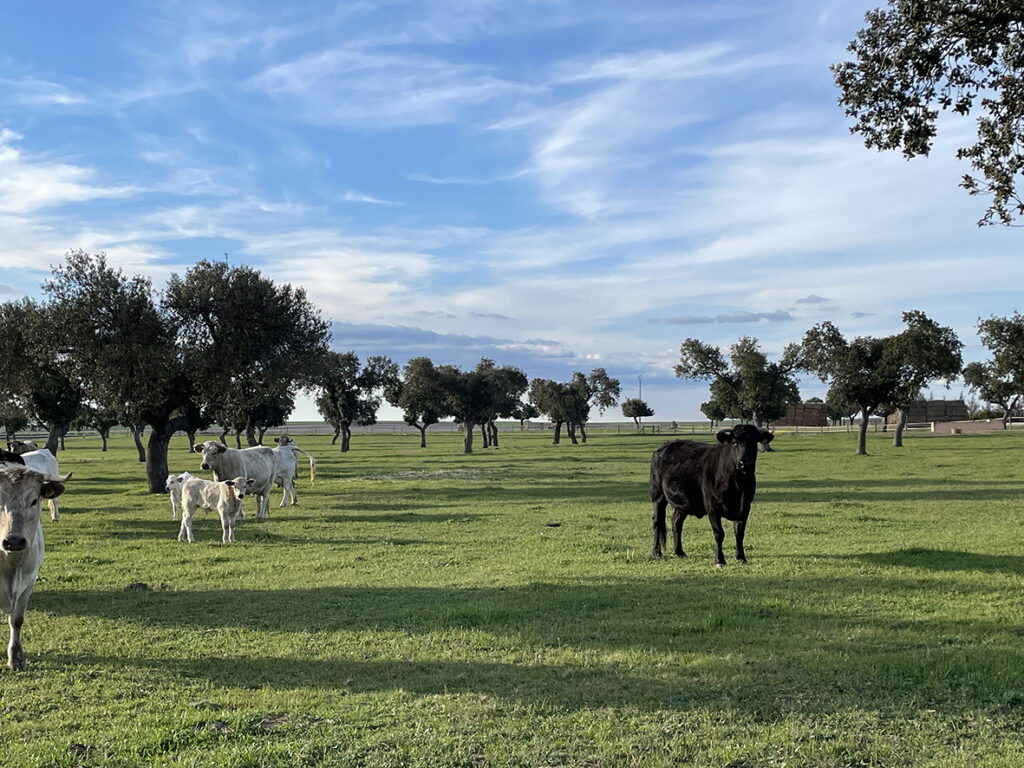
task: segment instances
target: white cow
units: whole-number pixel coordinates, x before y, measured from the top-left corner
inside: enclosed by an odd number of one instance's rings
[[[298,453],[306,454],[310,461],[310,477],[312,486],[315,479],[315,458],[310,454],[299,448],[291,438],[286,435],[282,435],[274,439],[279,445],[273,449],[275,461],[275,471],[274,483],[284,489],[282,500],[279,507],[284,507],[290,494],[292,506],[297,503],[294,479],[297,472]]]
[[[215,480],[222,481],[238,477],[251,478],[254,482],[250,492],[258,498],[257,507],[257,519],[264,519],[269,505],[269,496],[274,480],[274,455],[272,449],[261,446],[244,449],[231,449],[216,441],[207,441],[194,447],[195,452],[202,454],[201,469],[212,470]],[[244,520],[244,513],[240,511],[239,518]]]
[[[177,475],[168,475],[166,483],[170,497],[172,509],[172,521],[178,521],[178,509],[181,503],[181,487],[184,481],[193,476],[187,471]]]
[[[59,476],[59,467],[56,457],[45,448],[20,454],[20,458],[26,467],[33,469],[45,476]],[[47,498],[52,521],[60,520],[56,496]],[[0,456],[0,468],[14,466],[14,462],[6,462]]]
[[[218,513],[222,526],[222,543],[235,542],[235,524],[242,507],[242,501],[253,486],[254,480],[239,476],[229,481],[213,482],[192,476],[181,484],[182,517],[178,540],[182,541],[187,537],[187,542],[194,543],[191,523],[195,510],[201,508],[214,510]]]
[[[40,515],[40,501],[44,498],[52,500],[65,491],[64,483],[71,477],[47,476],[23,466],[15,466],[0,469],[0,610],[9,614],[10,634],[6,666],[15,670],[25,669],[26,661],[21,642],[21,630],[28,601],[37,578],[44,554],[44,541]]]

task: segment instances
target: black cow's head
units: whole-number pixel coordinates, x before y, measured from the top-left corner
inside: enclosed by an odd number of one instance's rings
[[[731,448],[730,454],[735,460],[738,471],[742,473],[753,473],[755,466],[760,444],[769,444],[774,438],[774,434],[765,429],[750,425],[743,424],[732,428],[719,431],[716,436],[719,442]]]

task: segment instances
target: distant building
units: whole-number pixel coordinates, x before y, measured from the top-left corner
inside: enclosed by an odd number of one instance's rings
[[[966,405],[962,399],[948,400],[926,400],[922,399],[912,403],[909,409],[908,423],[917,423],[946,422],[969,420],[969,414]],[[896,425],[900,421],[896,413],[886,416],[885,421],[886,425]]]
[[[827,406],[823,403],[787,403],[785,416],[772,422],[775,426],[808,427],[820,427],[827,426]]]

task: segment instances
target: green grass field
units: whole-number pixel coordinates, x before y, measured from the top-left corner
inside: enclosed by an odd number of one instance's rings
[[[43,520],[48,552],[24,625],[28,672],[0,674],[0,757],[4,766],[671,766],[1024,766],[1024,519],[1024,434],[908,438],[906,449],[891,449],[885,434],[869,435],[869,457],[855,457],[855,434],[780,436],[758,465],[759,489],[747,535],[748,566],[734,564],[727,532],[727,569],[714,569],[708,521],[688,519],[683,536],[689,559],[651,561],[648,458],[664,437],[594,434],[588,446],[549,446],[550,432],[503,433],[501,448],[463,456],[458,434],[434,435],[420,451],[417,436],[354,436],[352,453],[341,455],[323,437],[299,439],[320,460],[316,486],[301,472],[298,507],[279,509],[276,489],[268,521],[240,523],[237,545],[222,546],[216,515],[197,513],[194,545],[179,543],[167,496],[149,496],[130,440],[120,437],[104,455],[96,439],[73,440],[60,456],[62,472],[73,470],[58,524]],[[171,470],[207,475],[177,438],[171,450]]]

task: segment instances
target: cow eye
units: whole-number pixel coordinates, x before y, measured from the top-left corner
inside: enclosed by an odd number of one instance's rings
[[[37,496],[31,503],[30,506],[35,506],[39,504],[40,500]]]

